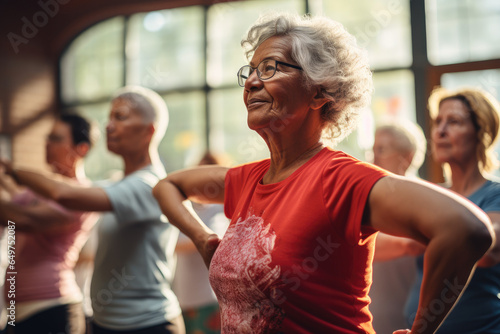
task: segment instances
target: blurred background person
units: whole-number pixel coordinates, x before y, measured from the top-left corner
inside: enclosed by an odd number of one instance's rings
[[[82,304],[82,295],[75,279],[74,268],[81,250],[97,217],[82,211],[71,211],[54,202],[34,194],[29,188],[16,186],[10,177],[2,173],[0,177],[0,182],[11,195],[10,200],[0,200],[0,222],[5,225],[9,219],[15,223],[14,268],[9,268],[6,272],[16,272],[15,293],[15,326],[7,325],[5,333],[85,333],[85,319]],[[54,172],[65,177],[65,182],[81,185],[88,185],[89,181],[85,178],[83,167],[83,159],[91,147],[91,125],[87,120],[76,114],[64,114],[57,119],[47,139],[46,150],[46,160]],[[6,304],[10,305],[11,298],[5,290]]]
[[[487,174],[498,166],[492,150],[498,137],[500,104],[489,93],[475,88],[465,88],[454,91],[439,88],[434,90],[429,99],[429,109],[433,124],[431,132],[431,146],[434,159],[445,166],[447,183],[445,187],[467,198],[485,211],[492,221],[496,236],[496,243],[480,260],[467,288],[459,301],[436,333],[441,334],[461,333],[474,334],[500,334],[500,183]],[[411,322],[417,311],[422,273],[424,265],[422,257],[418,262],[418,275],[406,309],[408,320]]]
[[[180,233],[176,249],[177,257],[177,263],[176,272],[173,284],[173,290],[179,300],[181,306],[187,334],[211,334],[220,333],[221,329],[220,314],[219,307],[216,296],[211,287],[208,278],[208,270],[201,256],[193,242],[186,236],[182,233]],[[193,209],[203,222],[212,230],[222,238],[228,226],[229,220],[224,216],[223,204],[203,204],[192,202]],[[211,152],[206,152],[197,165],[222,165],[218,160]]]
[[[399,121],[386,121],[381,123],[376,127],[373,150],[373,163],[378,166],[398,175],[406,176],[412,178],[418,177],[418,171],[425,159],[427,142],[422,130],[417,124],[409,121],[397,120]]]
[[[99,219],[90,232],[87,240],[81,250],[76,264],[74,270],[77,283],[83,295],[83,299],[82,303],[87,325],[88,333],[90,334],[90,328],[93,314],[90,293],[90,288],[92,275],[94,266],[95,255],[97,248],[98,240],[97,229],[98,231]]]
[[[24,170],[10,169],[10,174],[44,195],[71,209],[94,211],[105,211],[99,224],[98,235],[99,239],[91,285],[91,294],[93,313],[92,334],[130,333],[139,334],[184,334],[184,325],[178,300],[171,289],[175,263],[174,254],[179,230],[172,226],[162,214],[152,194],[152,188],[166,173],[158,153],[158,146],[165,133],[168,123],[168,110],[164,100],[155,91],[139,86],[127,86],[117,91],[112,99],[106,131],[107,149],[123,159],[124,177],[110,186],[78,187],[48,179],[40,174]]]
[[[373,327],[377,333],[391,333],[397,329],[406,327],[407,323],[403,312],[405,303],[416,275],[415,256],[424,253],[425,246],[411,239],[398,237],[379,232],[376,239],[373,269],[373,281],[369,295],[371,299],[370,310],[373,316]],[[391,122],[384,123],[376,127],[373,149],[373,160],[374,164],[395,174],[416,179],[418,170],[424,161],[426,150],[426,140],[422,130],[419,126],[411,122],[398,121],[398,123]]]

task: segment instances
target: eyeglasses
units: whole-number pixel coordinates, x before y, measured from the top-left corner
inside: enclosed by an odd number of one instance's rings
[[[276,60],[270,59],[266,59],[259,63],[255,69],[249,65],[245,65],[240,68],[237,74],[239,86],[244,87],[246,81],[250,76],[254,70],[257,70],[257,74],[260,80],[267,80],[271,78],[275,75],[277,69],[277,65],[279,64],[283,65],[297,69],[302,70],[302,68],[298,66],[290,64]]]

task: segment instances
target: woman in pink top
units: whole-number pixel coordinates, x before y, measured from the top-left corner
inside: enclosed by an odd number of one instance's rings
[[[54,202],[36,195],[27,188],[20,188],[13,190],[9,188],[12,195],[10,200],[3,199],[0,203],[0,223],[9,225],[7,241],[13,253],[9,254],[5,287],[5,293],[8,321],[5,333],[27,334],[40,333],[70,333],[74,334],[85,333],[85,319],[81,303],[82,299],[81,291],[76,283],[73,270],[81,250],[95,221],[95,216],[88,213],[68,210]],[[46,160],[54,172],[67,178],[67,182],[86,183],[81,162],[91,146],[90,123],[79,115],[67,114],[60,117],[55,123],[47,139],[46,152]],[[0,178],[5,185],[8,181],[8,176],[1,174]]]

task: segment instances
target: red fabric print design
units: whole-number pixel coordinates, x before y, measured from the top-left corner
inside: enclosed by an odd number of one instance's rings
[[[284,317],[283,310],[272,302],[269,296],[273,296],[273,292],[280,284],[280,267],[271,265],[272,260],[271,253],[275,244],[276,235],[271,229],[269,224],[265,224],[262,218],[252,215],[244,220],[240,218],[235,224],[231,224],[227,231],[212,260],[210,267],[210,281],[218,298],[221,310],[222,326],[222,333],[273,333],[278,330]]]

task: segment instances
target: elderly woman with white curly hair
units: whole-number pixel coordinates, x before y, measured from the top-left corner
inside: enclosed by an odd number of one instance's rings
[[[193,240],[209,268],[210,281],[220,302],[223,333],[373,333],[368,294],[371,281],[371,265],[377,231],[413,238],[427,245],[425,274],[419,310],[412,329],[416,333],[433,333],[458,298],[454,293],[464,287],[477,261],[488,249],[492,242],[491,224],[486,216],[469,204],[448,192],[428,184],[399,177],[326,146],[322,140],[325,136],[338,141],[352,130],[359,110],[367,106],[372,90],[371,73],[365,56],[341,24],[321,17],[304,17],[288,14],[271,14],[263,17],[250,29],[242,45],[248,47],[247,56],[250,62],[239,70],[238,77],[247,111],[247,125],[259,134],[268,146],[271,158],[228,169],[221,167],[201,167],[172,173],[155,187],[153,192],[170,221]],[[226,213],[232,223],[221,241],[180,203],[187,200],[224,203]],[[448,284],[455,284],[456,290],[447,291]],[[441,301],[439,311],[434,308],[436,301]]]

